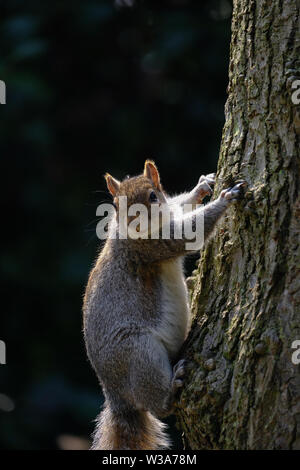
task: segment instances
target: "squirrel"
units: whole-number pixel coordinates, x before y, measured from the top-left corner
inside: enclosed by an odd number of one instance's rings
[[[194,226],[200,217],[204,218],[204,240],[211,235],[217,222],[232,202],[242,197],[245,182],[241,182],[228,189],[223,190],[217,199],[197,208],[206,195],[211,195],[215,179],[214,174],[202,176],[193,190],[171,198],[163,190],[158,169],[153,161],[146,160],[143,174],[135,177],[128,177],[121,182],[109,175],[105,175],[107,186],[113,198],[114,211],[109,230],[113,227],[119,233],[118,217],[120,197],[126,195],[128,207],[141,202],[149,209],[154,204],[166,204],[171,207],[193,204],[192,210],[170,221],[170,238],[164,240],[161,236],[155,239],[108,237],[90,274],[84,297],[83,310],[83,327],[87,354],[102,386],[105,401],[103,409],[98,417],[91,450],[156,450],[169,448],[170,443],[165,431],[165,425],[159,419],[171,414],[178,389],[183,385],[185,364],[182,359],[176,362],[178,353],[188,334],[191,320],[183,268],[183,258],[187,254],[184,235],[181,239],[174,236],[176,225],[188,218]]]

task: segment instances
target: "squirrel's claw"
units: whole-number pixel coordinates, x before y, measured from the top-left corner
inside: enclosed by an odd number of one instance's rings
[[[248,187],[247,182],[242,180],[236,184],[231,188],[226,189],[221,192],[220,197],[230,201],[234,201],[240,199],[242,199],[244,194],[244,189]]]

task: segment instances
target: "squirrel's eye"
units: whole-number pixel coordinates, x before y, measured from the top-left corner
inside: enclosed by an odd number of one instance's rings
[[[149,198],[151,202],[157,202],[157,200],[158,200],[156,195],[154,191],[153,190],[150,194]]]

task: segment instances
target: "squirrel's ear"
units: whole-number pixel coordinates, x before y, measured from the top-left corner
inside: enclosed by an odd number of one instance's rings
[[[151,180],[157,189],[161,190],[160,180],[160,176],[157,168],[155,164],[152,160],[147,160],[145,161],[144,172],[144,176]]]
[[[105,177],[107,185],[107,187],[112,196],[115,196],[118,191],[120,186],[120,182],[111,176],[110,174],[106,173],[104,177]]]

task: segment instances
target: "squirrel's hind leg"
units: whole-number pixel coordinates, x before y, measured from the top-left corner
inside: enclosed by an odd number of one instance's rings
[[[180,359],[174,366],[173,369],[173,375],[171,384],[171,388],[169,396],[169,401],[167,406],[168,412],[168,414],[172,414],[174,405],[176,398],[177,392],[183,385],[183,378],[185,374],[185,365],[186,361],[184,359]]]
[[[133,403],[140,409],[146,410],[158,417],[164,417],[171,413],[176,392],[182,385],[182,378],[184,374],[184,361],[179,361],[172,369],[167,352],[163,345],[158,341],[152,337],[140,338],[140,344],[135,350],[134,357],[131,362],[132,364],[130,375],[131,394]]]

